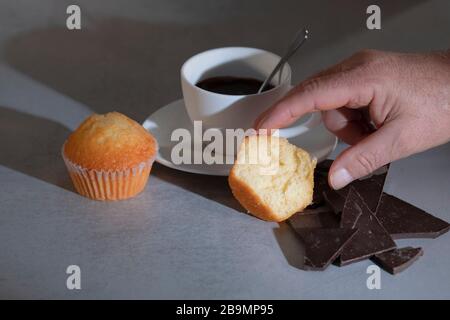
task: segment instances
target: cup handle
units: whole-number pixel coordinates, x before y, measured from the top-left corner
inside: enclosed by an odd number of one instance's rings
[[[315,112],[311,114],[310,115],[309,119],[305,122],[291,127],[280,129],[279,130],[279,135],[282,137],[287,138],[291,138],[295,136],[300,135],[321,124],[322,120],[321,113],[319,112]],[[293,87],[292,85],[290,89],[294,88]]]

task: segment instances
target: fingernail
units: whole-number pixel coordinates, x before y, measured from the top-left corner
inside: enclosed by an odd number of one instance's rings
[[[345,168],[342,168],[337,170],[332,174],[330,179],[331,187],[336,190],[340,189],[344,187],[354,180],[350,174]]]

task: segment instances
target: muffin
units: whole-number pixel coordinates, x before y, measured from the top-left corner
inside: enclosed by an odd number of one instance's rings
[[[147,182],[158,147],[155,138],[138,123],[118,112],[112,112],[102,115],[94,114],[87,118],[68,138],[62,147],[62,155],[76,190],[79,194],[95,200],[121,200],[135,196],[143,190]]]
[[[287,219],[295,213],[301,211],[312,203],[313,190],[314,184],[313,177],[316,161],[305,151],[289,143],[287,139],[261,135],[246,137],[240,147],[235,163],[232,168],[228,179],[230,187],[234,196],[247,211],[258,218],[268,221],[275,221],[279,222]]]

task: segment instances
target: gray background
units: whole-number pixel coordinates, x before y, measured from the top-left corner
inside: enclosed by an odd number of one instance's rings
[[[382,290],[367,290],[366,285],[368,260],[343,268],[332,267],[321,273],[301,271],[302,248],[286,225],[263,222],[245,214],[229,192],[225,178],[201,176],[179,172],[156,165],[145,192],[132,200],[112,203],[91,201],[75,194],[59,154],[60,147],[69,133],[90,113],[118,110],[141,122],[159,107],[180,97],[179,69],[183,61],[195,53],[209,48],[231,45],[254,46],[281,53],[296,30],[307,23],[313,38],[291,61],[296,82],[362,48],[409,51],[421,51],[449,48],[450,1],[376,1],[382,8],[382,31],[368,31],[365,27],[367,1],[191,1],[151,1],[145,0],[121,1],[1,0],[0,8],[0,298],[309,298],[450,298],[450,234],[435,240],[400,241],[400,245],[419,245],[424,247],[426,255],[407,271],[395,277],[382,273]],[[392,164],[385,190],[450,221],[450,144]],[[66,7],[73,2],[82,7],[82,30],[72,32],[65,29]],[[82,271],[82,291],[66,290],[66,266],[78,264]]]

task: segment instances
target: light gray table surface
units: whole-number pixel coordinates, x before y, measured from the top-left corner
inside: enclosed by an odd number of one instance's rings
[[[449,47],[450,5],[449,1],[376,1],[382,7],[382,31],[368,31],[365,26],[367,1],[191,1],[118,1],[5,0],[0,4],[0,298],[123,298],[228,299],[232,298],[303,299],[323,298],[370,299],[393,298],[450,298],[450,233],[435,240],[402,240],[399,245],[423,246],[425,255],[408,270],[396,276],[382,273],[382,290],[368,290],[366,286],[368,260],[342,268],[332,266],[324,272],[306,272],[301,269],[302,248],[287,225],[260,221],[244,213],[229,191],[225,178],[187,174],[156,165],[145,191],[135,199],[119,202],[97,202],[79,196],[74,191],[59,154],[61,146],[68,134],[90,113],[118,110],[140,121],[163,105],[180,97],[179,69],[183,61],[195,53],[210,48],[233,45],[254,46],[280,53],[297,28],[305,24],[310,27],[312,39],[291,61],[296,82],[362,48],[408,51],[423,51]],[[384,190],[450,221],[450,144],[393,163]],[[68,31],[65,27],[66,7],[73,2],[82,7],[82,31]],[[73,264],[80,265],[82,290],[66,289],[66,267]]]

